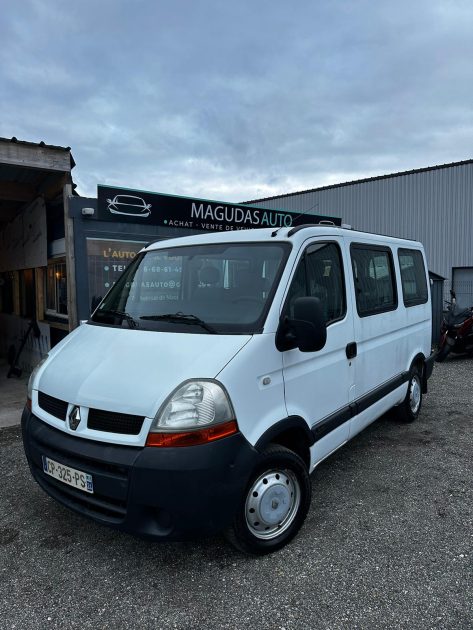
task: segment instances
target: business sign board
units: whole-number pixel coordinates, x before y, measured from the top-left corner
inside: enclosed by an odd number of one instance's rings
[[[341,225],[341,218],[337,217],[298,213],[281,210],[271,210],[253,206],[171,195],[103,186],[98,186],[98,199],[97,220],[106,221],[184,228],[207,231],[223,231],[256,228],[279,228],[311,223],[316,224],[322,221],[330,221],[337,225]]]

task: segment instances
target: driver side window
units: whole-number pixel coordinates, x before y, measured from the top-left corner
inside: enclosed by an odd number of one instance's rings
[[[309,296],[316,297],[320,300],[327,325],[342,318],[346,312],[346,300],[341,251],[336,243],[317,243],[308,247],[300,261],[298,267],[292,280],[283,314],[291,318],[294,317],[294,303],[297,298]]]

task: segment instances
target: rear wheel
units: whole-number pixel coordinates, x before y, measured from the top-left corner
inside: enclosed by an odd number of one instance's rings
[[[226,532],[227,539],[242,552],[261,555],[269,553],[282,547],[294,537],[302,525],[309,509],[311,498],[311,484],[307,468],[302,459],[292,451],[280,445],[271,445],[261,454],[261,458],[252,475],[232,525]]]
[[[422,404],[422,370],[418,365],[414,365],[410,371],[408,388],[406,396],[403,402],[396,409],[397,416],[400,421],[408,423],[415,421],[419,415]]]

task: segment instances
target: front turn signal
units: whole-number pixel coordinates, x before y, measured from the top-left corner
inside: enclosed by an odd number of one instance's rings
[[[182,432],[152,432],[148,434],[146,446],[151,447],[181,447],[192,446],[209,443],[232,435],[238,433],[237,421],[233,420],[206,428]]]

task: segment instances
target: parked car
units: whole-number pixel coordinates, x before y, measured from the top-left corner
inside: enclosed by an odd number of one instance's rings
[[[151,204],[148,204],[140,197],[129,195],[116,195],[112,200],[107,198],[108,208],[112,214],[117,214],[127,216],[146,218],[150,216],[151,212]]]
[[[22,418],[24,446],[33,477],[46,492],[66,506],[103,524],[150,538],[172,540],[223,531],[239,550],[262,555],[282,547],[298,532],[311,503],[311,473],[319,463],[393,406],[402,421],[411,422],[418,417],[433,365],[431,350],[431,308],[423,247],[420,243],[334,227],[314,225],[201,235],[164,241],[145,247],[110,290],[91,317],[53,349],[30,377],[27,403]]]

